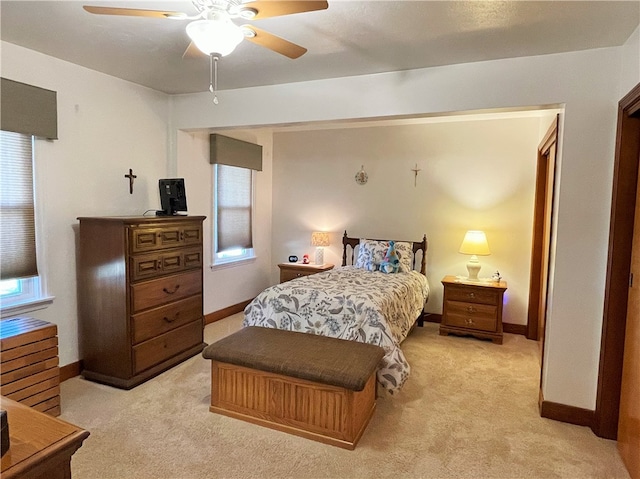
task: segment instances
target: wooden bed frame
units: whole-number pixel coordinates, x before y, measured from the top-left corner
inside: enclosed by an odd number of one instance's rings
[[[426,276],[426,263],[427,241],[426,233],[421,242],[412,242],[412,250],[414,255],[413,262],[413,269],[417,270],[416,263],[417,256],[416,253],[420,251],[422,252],[420,268],[420,273]],[[348,237],[346,229],[342,239],[343,247],[343,253],[342,266],[347,266],[347,246],[351,247],[351,264],[355,264],[355,247],[360,243],[360,238],[354,238]],[[374,241],[388,241],[386,240],[381,240],[371,239]]]

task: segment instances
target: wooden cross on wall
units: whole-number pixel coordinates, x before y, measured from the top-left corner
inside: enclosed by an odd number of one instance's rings
[[[421,169],[419,169],[417,163],[416,164],[415,168],[414,168],[410,170],[414,172],[414,188],[417,184],[417,176],[419,171],[421,171]]]
[[[129,186],[130,194],[133,194],[133,189],[134,179],[137,178],[137,175],[134,175],[132,170],[130,167],[129,172],[129,174],[125,174],[124,177],[129,179]]]

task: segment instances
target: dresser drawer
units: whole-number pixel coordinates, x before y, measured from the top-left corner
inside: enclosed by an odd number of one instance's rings
[[[177,227],[172,228],[168,227],[162,228],[148,228],[132,229],[130,239],[131,252],[134,253],[148,251],[170,247],[181,246],[180,236],[181,228]]]
[[[446,293],[447,293],[446,299],[448,300],[478,303],[498,305],[502,295],[497,291],[489,288],[485,289],[478,287],[473,288],[460,285],[451,285],[447,287]]]
[[[193,295],[202,293],[202,270],[196,270],[140,283],[131,286],[131,310],[133,314],[143,310],[162,305],[188,297]]]
[[[173,303],[141,313],[136,314],[132,318],[132,331],[133,343],[136,344],[154,337],[198,319],[202,317],[202,295],[196,295]]]
[[[135,346],[133,347],[134,365],[134,374],[137,374],[198,344],[202,342],[202,337],[203,325],[202,320],[197,320]]]
[[[139,228],[134,228],[130,229],[130,249],[131,253],[145,252],[168,248],[190,245],[202,244],[202,230],[199,224],[172,226]]]
[[[195,225],[191,226],[184,226],[182,230],[183,234],[182,235],[182,240],[185,245],[202,244],[202,228],[198,225],[193,224]]]
[[[182,250],[172,250],[167,252],[146,254],[133,256],[130,259],[131,267],[130,269],[131,281],[135,281],[194,268],[200,268],[202,265],[202,251],[201,247],[197,246],[196,247],[186,248]]]

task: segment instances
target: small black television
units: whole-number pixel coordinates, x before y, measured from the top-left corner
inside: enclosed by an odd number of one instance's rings
[[[171,179],[159,179],[159,191],[162,210],[155,213],[158,215],[175,215],[179,212],[187,212],[187,204],[185,186],[183,178],[175,178]]]

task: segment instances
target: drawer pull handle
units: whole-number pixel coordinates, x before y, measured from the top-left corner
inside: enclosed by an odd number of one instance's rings
[[[470,326],[474,324],[474,321],[472,319],[468,318],[465,321],[466,324]]]
[[[177,292],[179,288],[180,284],[176,285],[174,290],[173,291],[169,291],[167,288],[163,288],[163,292],[165,292],[167,294],[173,294]]]
[[[475,313],[476,311],[476,309],[474,307],[470,306],[468,306],[467,309],[468,312],[471,313]]]
[[[470,292],[469,295],[470,298],[475,298],[475,294],[474,292]]]
[[[164,320],[169,323],[173,322],[177,320],[179,316],[179,312],[172,318],[166,317],[168,316],[163,317]]]

